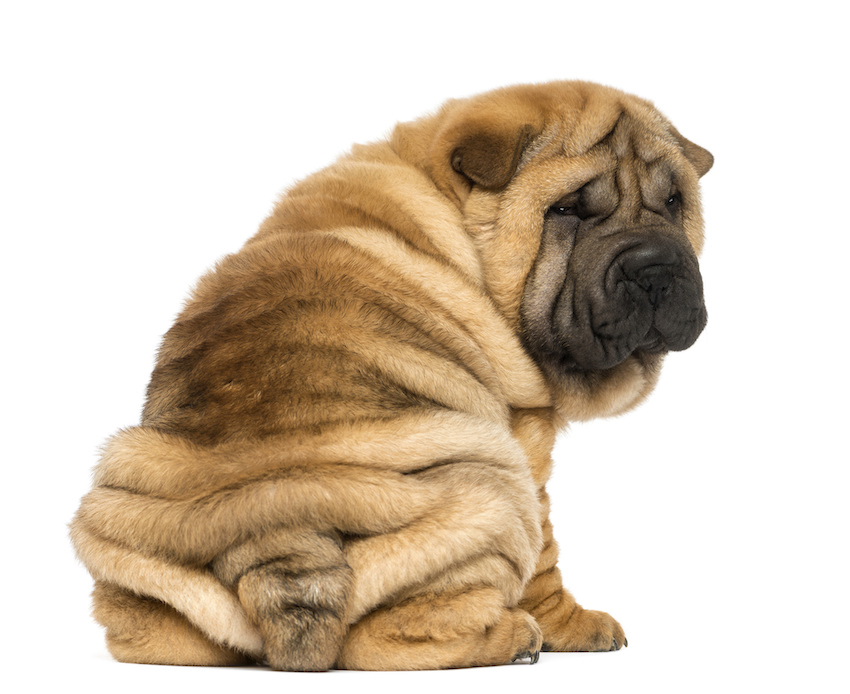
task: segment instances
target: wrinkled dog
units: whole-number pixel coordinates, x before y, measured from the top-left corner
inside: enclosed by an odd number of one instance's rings
[[[77,552],[95,579],[94,610],[114,658],[129,662],[214,665],[259,661],[284,670],[446,668],[536,660],[540,650],[581,651],[615,650],[626,644],[623,629],[609,614],[582,609],[562,586],[545,490],[555,432],[569,422],[623,412],[643,400],[656,384],[664,353],[692,346],[707,322],[697,256],[704,241],[697,180],[712,167],[712,155],[686,139],[648,102],[599,85],[567,82],[509,88],[446,104],[436,115],[398,125],[388,140],[353,148],[349,155],[291,188],[253,238],[202,278],[159,350],[140,425],[118,432],[104,448],[92,491],[84,498],[70,529]]]

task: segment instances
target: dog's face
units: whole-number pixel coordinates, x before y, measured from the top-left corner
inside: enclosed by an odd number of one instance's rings
[[[693,344],[707,322],[701,279],[694,248],[685,234],[683,219],[685,202],[675,165],[668,158],[651,156],[648,161],[632,150],[631,156],[616,157],[617,166],[592,177],[577,189],[572,186],[544,212],[541,239],[537,257],[524,286],[521,305],[522,334],[529,349],[550,377],[556,380],[573,371],[611,369],[633,354],[644,355],[686,349]],[[634,131],[623,118],[609,138],[627,143]],[[610,153],[616,146],[600,145]]]
[[[712,165],[711,154],[683,138],[649,103],[613,90],[576,83],[541,89],[528,87],[493,93],[449,114],[437,152],[451,163],[451,171],[436,172],[435,180],[458,198],[485,262],[485,281],[492,296],[556,390],[569,395],[568,403],[584,402],[586,411],[569,413],[580,418],[619,411],[642,399],[654,385],[663,353],[690,348],[707,323],[697,255],[703,243],[698,180]],[[608,393],[594,404],[575,396],[591,390],[604,391]]]

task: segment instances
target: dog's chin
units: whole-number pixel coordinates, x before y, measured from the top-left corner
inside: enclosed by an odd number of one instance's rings
[[[556,354],[549,354],[544,357],[537,355],[537,362],[541,369],[550,381],[556,384],[563,381],[573,383],[576,377],[597,374],[601,376],[627,362],[633,361],[642,366],[654,367],[656,363],[660,363],[669,351],[660,339],[657,343],[646,344],[627,353],[617,360],[605,359],[579,358],[565,350]]]
[[[637,349],[619,362],[606,368],[579,364],[569,357],[537,362],[550,384],[559,414],[566,423],[622,414],[638,405],[652,392],[658,380],[666,352]]]

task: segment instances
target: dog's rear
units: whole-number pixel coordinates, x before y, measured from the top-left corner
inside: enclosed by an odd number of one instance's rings
[[[244,655],[286,670],[322,670],[331,667],[447,667],[501,662],[540,650],[540,630],[517,605],[541,544],[538,498],[523,450],[509,434],[505,385],[515,400],[546,403],[542,381],[512,382],[513,374],[535,373],[516,340],[494,358],[484,336],[511,336],[479,292],[449,266],[411,250],[384,230],[268,235],[222,263],[203,283],[164,341],[152,379],[141,425],[119,433],[106,447],[96,475],[96,488],[85,498],[72,528],[78,553],[98,580],[95,615],[107,628],[107,641],[115,658],[139,662],[230,663]],[[459,313],[431,295],[433,285],[445,296],[470,298]],[[430,647],[423,647],[421,629],[430,634]]]

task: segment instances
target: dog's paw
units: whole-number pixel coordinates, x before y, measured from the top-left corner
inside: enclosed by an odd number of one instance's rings
[[[512,615],[516,623],[515,636],[515,653],[511,662],[519,660],[529,660],[530,664],[534,664],[538,662],[543,643],[542,631],[532,616],[523,610],[512,610]]]
[[[543,651],[599,652],[619,650],[622,646],[629,646],[623,629],[617,621],[607,613],[577,608],[566,623],[560,626],[555,634],[547,634],[543,647]]]

